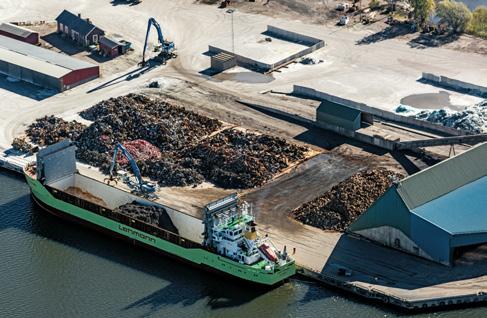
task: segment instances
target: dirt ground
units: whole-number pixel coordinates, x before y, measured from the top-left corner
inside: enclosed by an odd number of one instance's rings
[[[57,32],[57,26],[56,22],[47,22],[47,23],[28,26],[27,27],[35,31],[39,32],[40,42],[42,47],[58,52],[61,52],[71,56],[100,66],[101,77],[108,76],[126,70],[139,62],[140,58],[140,54],[138,54],[133,51],[129,51],[125,54],[112,59],[113,58],[104,57],[98,54],[89,52],[84,48],[77,45],[68,39],[62,38]]]

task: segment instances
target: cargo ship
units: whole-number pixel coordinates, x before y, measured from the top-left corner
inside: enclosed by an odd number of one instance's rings
[[[39,206],[53,215],[78,223],[128,241],[208,270],[228,275],[249,282],[264,285],[275,285],[294,275],[296,270],[294,261],[284,249],[279,251],[267,236],[259,235],[252,211],[247,203],[240,200],[237,194],[233,194],[203,206],[202,219],[189,215],[120,188],[81,174],[78,170],[75,155],[76,148],[68,139],[40,150],[37,155],[36,164],[24,168],[24,174],[31,191],[32,197]],[[156,216],[159,219],[152,223],[148,216],[144,218],[124,212],[127,206],[153,211],[152,217]]]

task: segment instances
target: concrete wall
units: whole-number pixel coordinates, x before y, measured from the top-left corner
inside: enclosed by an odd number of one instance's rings
[[[317,100],[326,100],[345,105],[362,111],[362,112],[371,114],[377,117],[383,118],[391,121],[401,123],[426,129],[440,133],[454,136],[471,134],[470,132],[447,127],[437,124],[404,116],[391,112],[372,107],[365,104],[356,102],[318,91],[314,89],[297,85],[293,85],[293,94]]]
[[[236,64],[239,66],[259,72],[265,72],[271,69],[271,65],[269,64],[260,62],[231,52],[220,48],[209,45],[209,52],[212,54],[225,53],[233,55],[236,57]]]
[[[212,56],[211,59],[211,68],[216,71],[221,72],[222,72],[233,67],[237,65],[237,60],[235,57],[225,60],[220,59],[215,57],[216,56]]]
[[[487,87],[482,86],[473,84],[458,80],[446,77],[447,76],[440,76],[429,73],[422,72],[422,80],[447,88],[458,91],[467,93],[469,94],[487,98]]]
[[[323,40],[298,33],[279,28],[274,26],[268,25],[266,32],[270,35],[274,37],[282,39],[287,41],[294,42],[309,46],[312,46],[320,42],[324,42]]]
[[[397,142],[389,140],[376,136],[371,136],[361,133],[357,131],[350,130],[340,126],[326,123],[321,121],[314,123],[316,126],[326,130],[329,130],[341,135],[355,139],[359,141],[379,147],[384,149],[391,150],[395,150]]]
[[[380,226],[380,227],[368,229],[358,231],[354,232],[359,235],[381,244],[385,246],[389,247],[411,254],[430,260],[434,261],[434,259],[417,244],[401,231],[400,230],[390,226]],[[399,245],[395,244],[399,242]]]
[[[309,46],[309,47],[272,64],[265,63],[236,54],[214,46],[209,45],[209,52],[215,55],[222,52],[236,56],[236,65],[255,71],[263,73],[270,72],[296,59],[304,56],[325,46],[325,42],[323,40],[311,37],[282,29],[268,25],[266,32],[271,36],[285,40],[304,44]]]

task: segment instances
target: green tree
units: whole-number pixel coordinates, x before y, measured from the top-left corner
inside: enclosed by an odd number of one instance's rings
[[[446,23],[454,32],[459,33],[463,33],[466,29],[470,22],[472,18],[472,14],[466,5],[463,3],[452,0],[444,0],[439,2],[436,12],[439,18],[440,17],[442,22]]]
[[[413,8],[413,14],[416,26],[420,29],[422,29],[426,27],[428,20],[430,16],[434,11],[436,5],[435,0],[410,0],[410,3]]]
[[[474,10],[468,31],[473,34],[482,37],[487,38],[487,7],[485,6],[479,6]]]

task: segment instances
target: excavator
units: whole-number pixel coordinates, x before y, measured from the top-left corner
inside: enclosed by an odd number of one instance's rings
[[[162,31],[160,26],[158,22],[152,17],[148,21],[148,25],[144,45],[141,65],[143,66],[146,65],[145,55],[147,47],[148,39],[151,27],[154,26],[156,29],[158,36],[158,41],[161,46],[161,50],[159,54],[155,58],[155,60],[163,64],[166,64],[166,61],[177,56],[175,52],[175,47],[174,42],[168,41],[164,39]]]
[[[135,194],[154,199],[158,197],[154,194],[157,190],[157,185],[147,182],[143,181],[140,171],[133,157],[123,145],[118,142],[115,146],[113,157],[109,172],[110,177],[108,182],[116,180],[116,178],[114,170],[117,163],[117,157],[119,150],[129,162],[131,166],[132,171],[138,181],[134,183],[126,173],[123,174],[123,180],[132,190]]]

